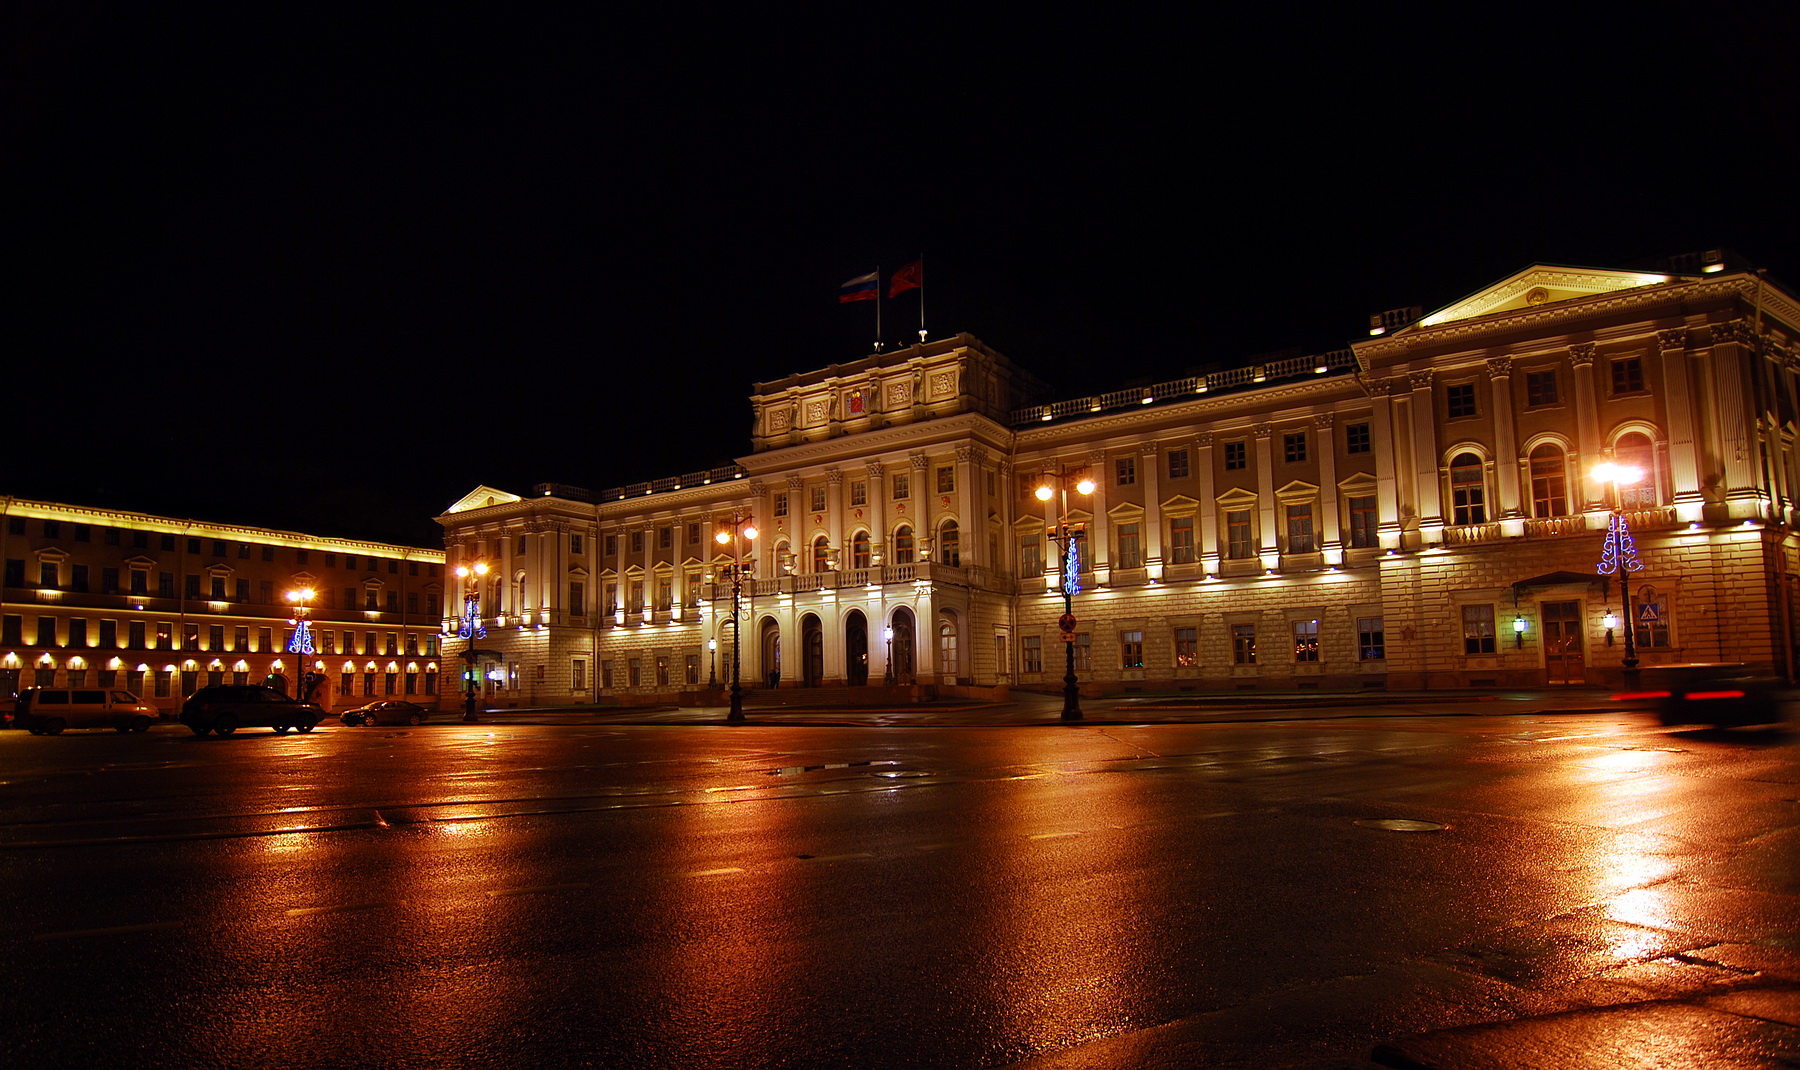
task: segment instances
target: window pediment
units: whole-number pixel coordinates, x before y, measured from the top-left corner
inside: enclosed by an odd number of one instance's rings
[[[1237,509],[1252,508],[1256,506],[1258,500],[1257,495],[1241,488],[1234,488],[1215,498],[1219,507],[1226,509]]]
[[[1289,483],[1279,489],[1275,493],[1277,500],[1283,503],[1294,503],[1310,501],[1318,498],[1320,488],[1316,485],[1297,480]]]

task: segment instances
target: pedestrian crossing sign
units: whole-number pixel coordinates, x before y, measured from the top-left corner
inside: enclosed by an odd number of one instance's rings
[[[1651,602],[1646,602],[1639,607],[1640,623],[1645,624],[1654,624],[1660,621],[1659,603]]]

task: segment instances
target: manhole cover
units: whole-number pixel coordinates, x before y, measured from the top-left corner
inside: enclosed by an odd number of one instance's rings
[[[1360,819],[1354,822],[1357,826],[1400,832],[1424,832],[1445,830],[1446,824],[1429,821],[1410,819]]]

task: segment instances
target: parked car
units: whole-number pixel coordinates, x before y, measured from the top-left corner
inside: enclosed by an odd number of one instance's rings
[[[57,735],[67,728],[112,728],[119,732],[145,732],[157,717],[157,711],[127,691],[97,688],[53,688],[31,687],[20,693],[15,705],[15,721],[33,734]]]
[[[1644,671],[1642,690],[1613,696],[1616,700],[1649,702],[1663,725],[1705,724],[1721,727],[1773,724],[1783,720],[1781,681],[1751,675],[1733,666],[1662,666]]]
[[[199,689],[184,702],[179,719],[197,735],[213,733],[223,736],[232,734],[240,727],[269,727],[279,734],[291,729],[309,733],[324,715],[322,708],[312,703],[299,701],[274,688],[260,685],[219,685]]]
[[[428,711],[415,703],[402,700],[386,700],[370,703],[358,708],[345,711],[341,716],[343,723],[350,726],[365,725],[373,726],[381,723],[419,725],[428,718]]]

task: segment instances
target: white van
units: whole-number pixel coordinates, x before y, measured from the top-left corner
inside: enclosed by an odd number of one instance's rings
[[[144,732],[159,715],[154,707],[143,703],[133,694],[118,689],[54,688],[32,687],[24,690],[16,701],[16,721],[33,734],[58,734],[66,728],[93,728],[110,727],[119,732]]]

